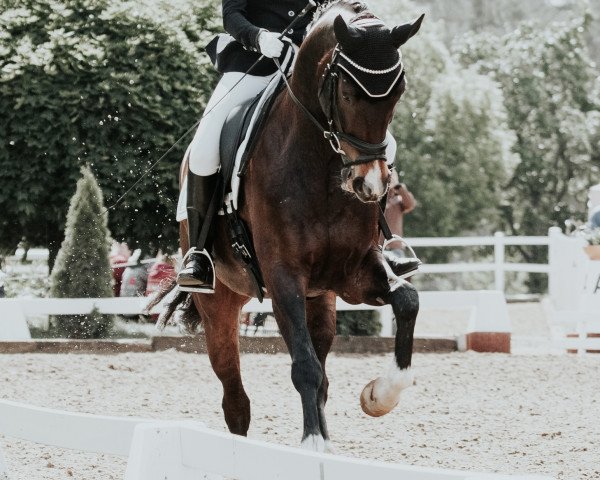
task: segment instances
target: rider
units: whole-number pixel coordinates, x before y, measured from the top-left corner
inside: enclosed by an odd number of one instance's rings
[[[276,73],[277,68],[272,58],[283,57],[285,44],[279,37],[282,31],[288,27],[295,17],[310,2],[302,0],[223,0],[222,7],[224,29],[228,33],[219,35],[207,45],[207,51],[216,68],[223,75],[206,107],[208,115],[202,119],[189,149],[189,171],[187,179],[187,213],[190,247],[184,268],[178,274],[177,281],[182,290],[209,293],[214,291],[214,267],[210,254],[213,238],[200,239],[201,228],[218,178],[220,163],[219,143],[221,129],[229,113],[232,109],[258,94],[265,88]],[[311,17],[306,16],[297,22],[293,29],[287,29],[286,38],[299,47]],[[178,221],[186,218],[181,205],[185,200],[182,194],[178,208]],[[265,57],[244,77],[246,72],[261,56]]]
[[[297,22],[292,29],[287,29],[283,42],[280,38],[281,34],[308,3],[323,3],[304,0],[223,0],[222,7],[224,28],[227,33],[218,35],[207,47],[207,52],[216,68],[223,75],[206,107],[207,114],[201,121],[189,149],[189,172],[179,200],[177,220],[182,222],[187,216],[190,248],[184,260],[184,267],[176,278],[181,290],[195,292],[210,293],[214,292],[215,279],[214,266],[210,253],[212,248],[213,235],[209,228],[203,229],[203,225],[218,178],[220,165],[219,143],[221,130],[230,110],[260,93],[277,73],[277,67],[272,59],[277,58],[283,59],[290,41],[297,47],[301,44],[311,17],[307,14]],[[396,143],[388,132],[388,158],[394,159]],[[265,57],[247,74],[248,70],[261,56]]]

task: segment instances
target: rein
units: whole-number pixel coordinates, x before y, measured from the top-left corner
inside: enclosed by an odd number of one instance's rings
[[[339,76],[337,69],[337,60],[340,53],[339,45],[336,45],[332,58],[326,68],[323,82],[318,94],[319,98],[322,98],[326,85],[330,86],[328,90],[328,100],[329,110],[326,114],[328,129],[324,128],[321,123],[302,103],[293,92],[277,58],[273,59],[281,73],[289,94],[293,101],[305,114],[310,121],[320,130],[324,137],[330,144],[333,151],[341,156],[344,167],[369,163],[376,160],[383,160],[387,162],[386,150],[388,143],[387,138],[376,144],[370,143],[335,128],[335,124],[340,125],[337,95]],[[361,153],[355,160],[351,160],[341,146],[342,139]]]

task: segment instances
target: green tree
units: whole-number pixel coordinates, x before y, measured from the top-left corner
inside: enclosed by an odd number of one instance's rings
[[[566,23],[554,23],[544,28],[530,23],[523,24],[513,32],[501,38],[470,34],[455,46],[456,55],[464,65],[473,65],[481,73],[494,76],[502,86],[510,127],[515,131],[517,140],[514,149],[521,160],[504,187],[507,197],[502,209],[502,219],[506,230],[515,235],[545,235],[549,227],[555,225],[562,226],[567,218],[583,218],[585,214],[587,189],[597,181],[600,170],[600,158],[597,153],[600,134],[599,72],[590,59],[583,37],[591,19],[586,18]],[[528,262],[544,261],[545,253],[537,249],[519,248],[520,254]]]
[[[72,197],[67,216],[65,235],[50,280],[50,293],[53,298],[95,298],[112,297],[112,275],[109,262],[110,236],[107,226],[107,216],[104,206],[102,192],[90,169],[84,166],[81,171],[82,177],[77,183],[76,194]],[[58,316],[54,320],[54,325],[60,334],[73,338],[99,338],[107,336],[112,326],[112,316],[100,315],[97,311],[89,315]]]
[[[511,151],[514,135],[507,126],[502,94],[496,83],[468,69],[449,69],[438,76],[433,83],[426,117],[416,159],[401,163],[420,207],[407,217],[406,226],[411,235],[440,236],[452,236],[470,233],[492,233],[498,226],[498,207],[502,198],[502,186],[506,178],[506,174],[514,165],[516,160]]]
[[[497,226],[497,206],[501,200],[501,188],[507,174],[517,161],[511,151],[514,135],[509,129],[501,91],[498,84],[470,69],[462,67],[452,56],[441,40],[442,25],[427,17],[417,36],[402,48],[407,74],[407,89],[400,102],[392,126],[392,131],[398,143],[396,165],[406,183],[417,199],[417,207],[405,220],[405,235],[410,236],[449,236],[470,233],[491,233]],[[399,24],[421,13],[422,9],[409,2],[398,4],[381,5],[387,24]],[[437,250],[424,252],[428,261],[445,257],[444,252]]]
[[[179,14],[185,6],[171,6],[157,2],[150,8],[113,0],[0,0],[0,178],[0,248],[13,249],[23,236],[31,244],[49,247],[51,265],[59,247],[65,222],[65,209],[81,165],[90,164],[110,205],[198,119],[215,78],[200,48],[213,28],[214,1],[206,0],[185,5],[187,16]],[[177,225],[174,219],[177,195],[178,164],[184,151],[183,143],[137,185],[118,208],[111,212],[110,227],[116,239],[128,241],[132,246],[172,248],[176,243]]]

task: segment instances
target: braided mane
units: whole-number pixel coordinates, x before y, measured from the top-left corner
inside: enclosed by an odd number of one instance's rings
[[[323,15],[333,8],[338,7],[347,8],[352,10],[358,14],[368,11],[368,7],[366,3],[358,1],[346,0],[330,0],[319,5],[314,14],[313,19],[309,26],[308,25],[308,30],[312,29],[314,25],[318,22]]]

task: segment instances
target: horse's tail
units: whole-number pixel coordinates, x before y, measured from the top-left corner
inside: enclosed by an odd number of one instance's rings
[[[156,294],[151,300],[146,308],[147,314],[154,307],[165,300],[164,308],[157,321],[157,327],[162,329],[169,324],[177,324],[182,325],[187,332],[193,334],[197,332],[202,320],[196,307],[193,301],[192,294],[179,289],[175,277],[169,281],[164,283]],[[181,314],[176,316],[176,311]]]

